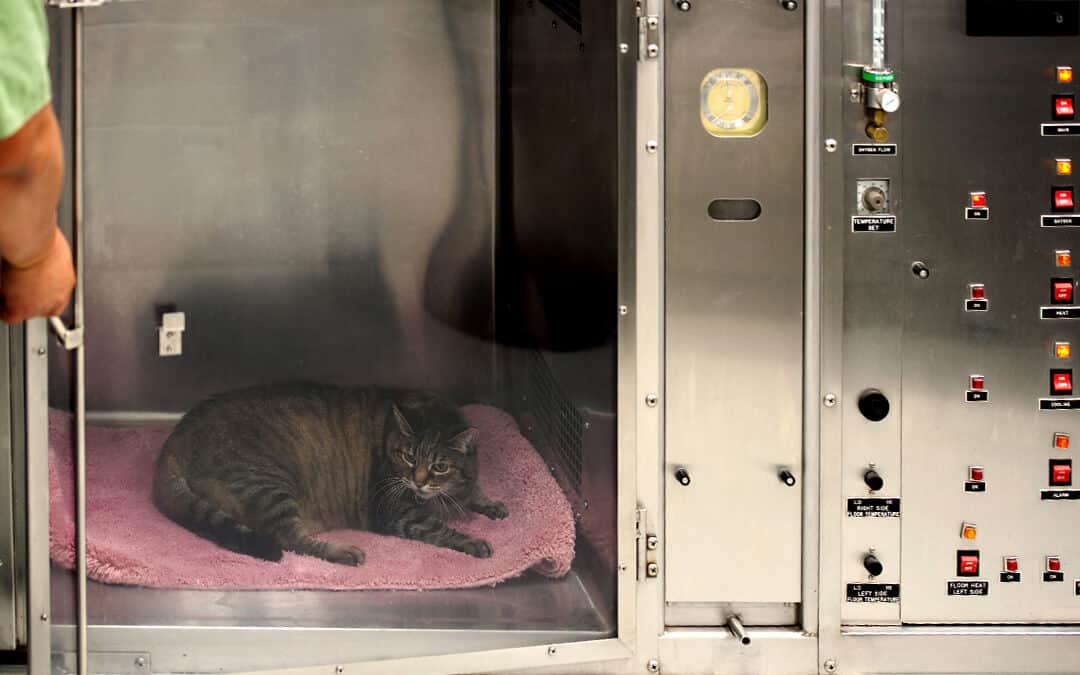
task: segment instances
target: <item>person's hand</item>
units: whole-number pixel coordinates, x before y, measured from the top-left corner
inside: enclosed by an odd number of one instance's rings
[[[16,324],[31,318],[57,316],[67,307],[75,281],[75,274],[70,247],[60,230],[56,228],[47,252],[38,260],[27,266],[17,267],[4,260],[0,278],[0,297],[3,303],[0,309],[0,320],[8,324]]]

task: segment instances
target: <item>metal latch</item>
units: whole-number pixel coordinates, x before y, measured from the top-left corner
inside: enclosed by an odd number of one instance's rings
[[[48,0],[47,4],[51,7],[55,7],[63,9],[69,9],[93,7],[99,7],[111,0]]]
[[[639,507],[636,511],[636,536],[638,553],[637,578],[641,580],[644,569],[644,578],[657,578],[659,573],[659,565],[657,559],[657,553],[659,541],[657,535],[645,531],[647,526],[646,519],[646,509]]]
[[[186,328],[185,314],[181,312],[169,312],[161,315],[161,324],[158,328],[159,344],[159,356],[177,356],[182,354],[182,335]]]
[[[660,19],[653,4],[658,0],[646,0],[637,3],[637,8],[639,27],[639,60],[653,60],[659,57],[660,51]]]

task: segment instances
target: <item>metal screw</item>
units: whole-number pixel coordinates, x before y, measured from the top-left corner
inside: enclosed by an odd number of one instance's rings
[[[43,623],[44,622],[48,621],[49,617],[48,613],[43,613],[40,615],[40,619]]]
[[[681,11],[686,12],[691,9],[691,2],[688,0],[674,0],[675,7]]]
[[[620,562],[618,566],[618,567],[621,572],[625,572],[628,568],[628,564],[624,562]]]
[[[917,261],[912,264],[912,272],[920,279],[927,279],[930,275],[930,270],[924,262]]]
[[[834,138],[830,138],[825,140],[825,149],[829,152],[835,152],[837,148],[837,142]]]
[[[824,397],[823,401],[825,406],[830,408],[835,406],[837,402],[837,396],[831,393],[827,393]]]
[[[653,140],[649,140],[646,144],[646,148],[647,152],[651,153],[655,153],[658,149],[658,145],[657,141]]]
[[[345,669],[344,666],[339,665],[335,668],[336,673],[343,673]]]
[[[648,671],[652,673],[658,673],[660,670],[660,665],[657,659],[652,659],[647,662],[646,666]]]
[[[550,656],[554,656],[557,652],[557,648],[554,646],[549,646],[548,649],[548,655]]]
[[[858,102],[861,100],[862,96],[860,89],[857,87],[852,87],[849,91],[849,97],[851,102]]]
[[[798,7],[798,2],[795,0],[780,0],[780,4],[785,10],[792,11],[796,10]]]
[[[41,347],[37,348],[36,352],[39,356],[43,356],[47,354],[47,349],[44,347]]]
[[[837,663],[835,659],[829,659],[824,662],[824,668],[826,672],[831,673],[835,673],[837,670]]]
[[[655,535],[649,535],[646,540],[647,548],[650,550],[655,550],[658,545],[658,537]]]
[[[628,306],[624,305],[620,305],[618,310],[620,316],[624,316],[628,315],[629,310]]]
[[[650,577],[657,577],[659,568],[657,562],[649,562],[647,565],[647,575]]]
[[[656,407],[658,403],[658,396],[654,394],[648,394],[645,400],[647,407]]]
[[[623,54],[627,54],[628,53],[630,48],[628,44],[626,43],[620,43],[619,48],[619,52]]]
[[[647,48],[647,52],[649,57],[654,59],[659,53],[659,49],[658,45],[654,44],[649,44]]]
[[[145,657],[140,656],[135,659],[134,663],[137,668],[144,668],[146,665],[146,661]]]
[[[649,28],[654,29],[658,28],[659,24],[659,20],[657,16],[649,16],[647,19],[647,24]]]

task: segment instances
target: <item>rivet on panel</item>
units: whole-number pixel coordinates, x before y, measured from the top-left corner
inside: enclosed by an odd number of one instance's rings
[[[646,144],[646,148],[647,152],[652,153],[656,153],[657,149],[658,149],[658,145],[657,141],[653,140],[649,140]]]
[[[645,400],[647,407],[656,407],[658,403],[658,396],[654,394],[648,394]]]
[[[646,665],[648,672],[654,673],[658,673],[660,670],[660,665],[658,660],[654,659],[648,661]]]
[[[836,139],[830,138],[825,140],[825,147],[826,151],[831,153],[836,151],[838,145]]]
[[[827,393],[823,398],[823,402],[825,406],[830,408],[835,406],[837,402],[837,396],[831,393]]]
[[[629,44],[625,43],[620,43],[619,48],[619,52],[623,54],[627,54],[629,51]]]
[[[837,663],[835,659],[829,659],[824,662],[824,668],[826,672],[831,673],[835,673],[837,670]]]

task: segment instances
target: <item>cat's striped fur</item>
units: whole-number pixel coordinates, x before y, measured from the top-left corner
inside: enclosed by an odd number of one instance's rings
[[[489,543],[454,530],[447,522],[472,510],[494,519],[507,517],[505,505],[484,498],[477,485],[476,430],[467,426],[458,408],[434,394],[299,383],[262,386],[225,393],[200,403],[184,416],[162,447],[155,469],[154,498],[159,509],[173,520],[228,549],[276,562],[284,549],[352,566],[362,562],[365,554],[357,547],[315,539],[317,533],[337,529],[359,529],[391,534],[461,551],[480,558],[493,554]]]

